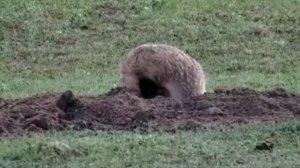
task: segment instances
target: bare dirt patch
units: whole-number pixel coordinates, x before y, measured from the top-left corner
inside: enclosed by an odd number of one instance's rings
[[[120,88],[116,88],[103,95],[97,96],[75,96],[70,90],[63,93],[57,93],[38,95],[22,99],[12,100],[8,100],[0,99],[0,136],[11,135],[24,135],[31,133],[72,129],[79,130],[114,130],[137,131],[164,131],[175,132],[178,130],[187,130],[210,129],[236,126],[266,122],[275,122],[298,118],[300,114],[300,95],[291,94],[282,89],[278,89],[260,92],[248,89],[217,90],[213,93],[195,97],[191,97],[181,102],[170,98],[158,97],[151,99],[143,99],[133,96],[125,90]]]

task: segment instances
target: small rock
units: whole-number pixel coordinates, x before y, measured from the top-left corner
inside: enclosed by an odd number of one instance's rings
[[[275,43],[282,47],[285,46],[286,42],[283,40],[278,40],[280,41],[275,41]]]
[[[244,49],[244,52],[249,55],[253,54],[253,51],[250,49]]]
[[[207,109],[207,113],[210,115],[211,115],[226,116],[226,112],[225,114],[220,108],[216,107],[211,107]]]
[[[40,143],[37,150],[38,153],[42,152],[47,154],[51,154],[51,152],[54,152],[59,155],[64,155],[73,154],[71,153],[75,154],[79,154],[79,152],[72,148],[67,144],[59,141],[53,141],[55,142],[46,143],[48,144],[42,143]]]
[[[269,28],[263,25],[255,25],[251,27],[250,32],[255,35],[257,36],[266,37],[271,35],[271,32]]]
[[[271,140],[267,140],[263,142],[256,145],[255,150],[265,150],[272,151],[274,147],[274,142]]]

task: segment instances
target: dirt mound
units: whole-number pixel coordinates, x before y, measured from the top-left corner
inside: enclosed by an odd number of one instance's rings
[[[177,101],[171,98],[157,97],[153,99],[142,99],[132,95],[122,88],[116,88],[103,95],[97,96],[74,96],[70,90],[63,93],[58,93],[38,95],[23,99],[11,100],[6,100],[0,99],[0,136],[9,135],[22,135],[35,132],[65,130],[70,129],[81,130],[85,129],[94,130],[116,130],[139,131],[165,131],[188,130],[207,129],[220,128],[226,126],[234,126],[264,122],[274,122],[297,118],[300,114],[300,95],[291,94],[282,89],[260,92],[248,89],[217,90],[213,93],[195,97],[191,97],[183,101]]]

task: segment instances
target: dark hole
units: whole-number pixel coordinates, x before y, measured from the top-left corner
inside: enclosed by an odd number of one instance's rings
[[[141,78],[139,81],[139,85],[143,98],[148,99],[155,98],[157,96],[161,96],[168,97],[169,95],[169,93],[167,89],[166,89],[162,86],[147,78]]]

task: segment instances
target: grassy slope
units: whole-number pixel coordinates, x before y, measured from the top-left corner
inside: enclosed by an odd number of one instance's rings
[[[61,91],[67,89],[83,94],[99,94],[110,89],[117,80],[118,66],[121,56],[137,45],[146,42],[161,42],[177,46],[197,58],[202,64],[209,78],[208,85],[210,91],[217,86],[227,86],[231,87],[244,86],[262,89],[281,86],[293,91],[300,92],[300,0],[254,0],[248,1],[218,0],[191,0],[187,1],[175,0],[167,1],[163,0],[139,1],[86,0],[82,1],[62,0],[1,0],[0,8],[0,97],[11,98],[22,97],[46,91]],[[120,167],[124,164],[143,165],[147,167],[152,164],[156,167],[185,167],[189,165],[196,167],[203,166],[226,167],[247,167],[294,166],[299,165],[299,122],[283,126],[225,131],[227,132],[186,133],[174,135],[154,135],[120,134],[114,135],[102,133],[97,136],[81,136],[77,134],[61,134],[10,141],[8,140],[0,141],[0,167],[40,167],[45,164],[54,167],[86,167],[90,162],[92,167]],[[82,152],[87,152],[84,156],[69,155],[64,159],[50,151],[45,154],[37,153],[37,143],[56,139],[67,142]],[[264,152],[253,152],[254,145],[273,131],[277,132],[279,144],[272,153]]]
[[[19,0],[3,0],[0,5],[0,50],[0,93],[1,97],[22,97],[47,91],[61,91],[67,89],[71,89],[77,93],[88,94],[98,94],[108,90],[117,82],[118,64],[121,57],[130,49],[144,42],[159,42],[174,45],[188,52],[199,60],[207,73],[209,91],[218,86],[227,86],[231,87],[244,86],[262,89],[280,86],[299,93],[300,89],[299,77],[300,73],[300,4],[300,0],[264,0],[238,1],[226,0],[221,2],[216,0],[192,0],[188,1],[174,0],[170,1],[160,0],[152,0],[147,2],[137,1],[122,1],[118,2],[107,0],[103,1],[89,0],[84,1],[60,0],[31,1]]]

